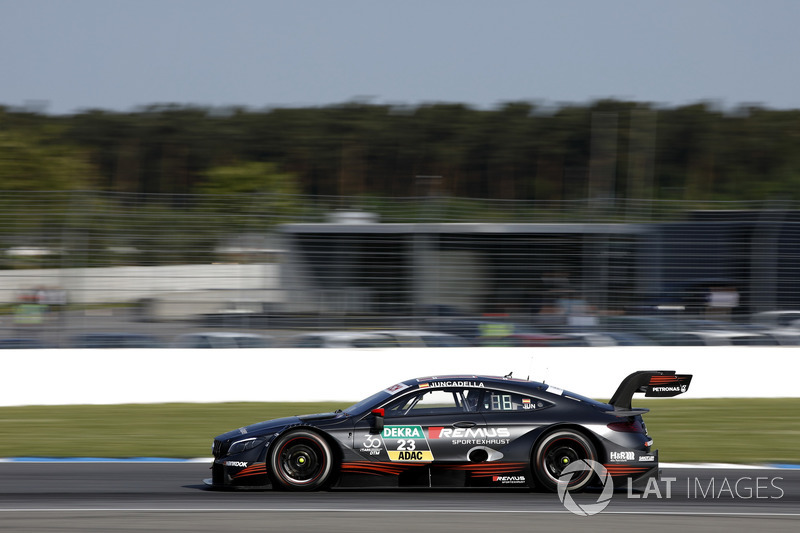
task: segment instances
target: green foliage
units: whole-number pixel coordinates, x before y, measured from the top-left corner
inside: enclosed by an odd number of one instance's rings
[[[298,185],[294,174],[279,171],[276,164],[261,162],[245,162],[239,164],[215,167],[205,172],[203,181],[198,186],[199,191],[208,196],[201,202],[200,209],[210,212],[211,222],[216,217],[224,217],[224,223],[219,226],[231,228],[231,203],[226,201],[226,197],[236,201],[237,209],[235,215],[238,222],[234,224],[240,232],[262,231],[274,225],[291,221],[293,216],[302,209],[302,202],[298,197]],[[243,195],[249,195],[251,201],[244,203],[239,201]]]
[[[492,109],[475,109],[463,104],[428,104],[412,107],[351,102],[327,107],[255,110],[153,105],[127,114],[93,110],[61,118],[0,108],[0,236],[5,246],[37,246],[63,252],[30,261],[0,264],[0,268],[208,262],[220,245],[250,234],[264,234],[285,222],[322,222],[326,213],[338,209],[371,211],[384,222],[477,221],[495,222],[630,219],[637,214],[619,208],[623,202],[603,202],[597,191],[614,199],[663,200],[647,220],[666,219],[690,206],[714,209],[723,201],[765,202],[797,200],[800,181],[800,111],[779,111],[750,107],[725,112],[706,102],[667,110],[643,103],[603,100],[588,104],[549,108],[526,102],[509,102]],[[29,192],[45,190],[52,194],[31,196]],[[130,232],[133,218],[138,229]]]
[[[92,170],[80,151],[65,144],[54,144],[45,134],[20,130],[9,131],[0,127],[0,190],[9,191],[55,191],[84,189],[88,186]]]
[[[25,435],[24,439],[0,439],[0,457],[29,456],[70,457],[90,456],[113,457],[209,457],[212,438],[226,431],[263,420],[299,414],[330,411],[346,407],[346,403],[261,403],[171,404],[0,407],[0,430],[5,435]],[[638,400],[635,405],[652,409],[644,418],[663,462],[703,461],[745,463],[800,462],[800,454],[796,446],[796,436],[800,430],[800,421],[796,415],[800,406],[799,398],[774,399],[702,399]]]
[[[63,118],[0,110],[1,179],[15,189],[26,187],[64,189],[84,186],[76,179],[92,171],[81,160],[92,163],[102,191],[172,194],[257,192],[354,197],[416,197],[432,195],[466,198],[572,201],[590,197],[600,168],[610,173],[600,189],[614,197],[686,201],[761,200],[778,196],[794,200],[800,175],[800,110],[775,111],[753,106],[724,111],[707,102],[669,109],[644,103],[604,100],[591,103],[550,108],[527,102],[509,102],[492,109],[475,109],[463,104],[439,103],[409,107],[352,102],[324,107],[258,110],[163,106],[151,106],[128,114],[94,110]],[[443,176],[433,190],[417,176]],[[613,116],[611,129],[597,128],[603,117]]]
[[[635,400],[636,407],[647,407],[652,410],[644,418],[649,432],[654,438],[654,446],[660,450],[660,460],[667,462],[692,462],[773,463],[789,463],[800,464],[800,454],[795,443],[800,427],[796,414],[800,408],[800,398],[762,398],[758,399]]]
[[[0,429],[4,435],[25,435],[25,439],[4,439],[0,444],[0,457],[38,456],[45,457],[172,457],[180,458],[209,457],[212,438],[223,432],[256,422],[280,417],[315,412],[326,412],[347,406],[343,404],[286,403],[224,403],[220,404],[153,404],[74,406],[32,406],[0,408]]]
[[[294,175],[280,172],[274,163],[250,162],[212,168],[204,172],[204,180],[197,186],[197,193],[223,195],[230,194],[268,193],[283,194],[296,194],[300,192]]]

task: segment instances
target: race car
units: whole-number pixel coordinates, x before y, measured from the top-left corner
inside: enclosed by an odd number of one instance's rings
[[[649,410],[630,406],[633,394],[638,392],[653,397],[670,397],[686,392],[693,376],[672,371],[636,371],[625,378],[607,404],[547,384],[514,378],[471,375],[429,377],[407,380],[391,386],[345,409],[330,413],[288,417],[253,424],[217,436],[213,443],[212,478],[203,481],[214,488],[256,488],[304,491],[340,487],[526,487],[555,492],[561,483],[564,490],[579,491],[597,482],[598,472],[588,467],[576,472],[574,462],[602,465],[615,484],[637,487],[658,476],[658,456],[641,416]]]

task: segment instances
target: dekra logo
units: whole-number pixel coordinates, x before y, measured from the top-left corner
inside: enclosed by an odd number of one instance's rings
[[[387,438],[423,438],[421,426],[386,426],[383,430],[382,437]]]

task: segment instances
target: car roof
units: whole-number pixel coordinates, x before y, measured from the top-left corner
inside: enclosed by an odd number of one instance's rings
[[[417,387],[422,384],[427,384],[436,388],[462,387],[463,386],[468,387],[481,386],[485,387],[487,383],[494,386],[504,385],[505,386],[513,386],[524,389],[532,389],[536,388],[545,390],[550,386],[540,382],[508,377],[484,375],[456,374],[458,375],[450,375],[432,376],[416,378],[402,382],[409,387]]]

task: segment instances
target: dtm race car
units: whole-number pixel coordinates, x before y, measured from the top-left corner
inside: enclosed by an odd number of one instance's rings
[[[633,393],[654,397],[672,397],[687,391],[692,375],[678,375],[673,371],[637,371],[625,378],[607,404],[547,384],[508,377],[472,376],[447,376],[412,379],[391,386],[345,409],[330,413],[288,417],[257,423],[219,435],[213,442],[212,478],[204,481],[214,488],[274,488],[286,490],[311,490],[338,487],[527,487],[556,492],[563,472],[578,461],[602,465],[615,484],[637,487],[658,475],[658,456],[641,416],[649,410],[631,407]],[[566,490],[577,491],[591,486],[598,473],[590,467],[573,473],[575,464],[564,481]]]

